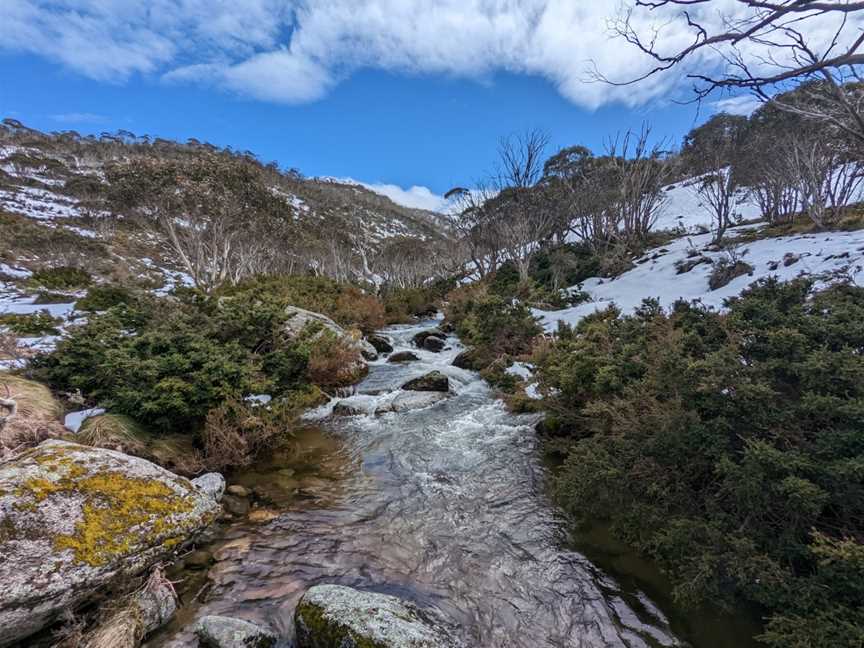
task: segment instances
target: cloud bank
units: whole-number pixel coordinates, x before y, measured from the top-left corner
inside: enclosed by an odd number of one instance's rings
[[[498,71],[536,75],[546,78],[572,103],[592,109],[614,101],[635,107],[670,93],[682,84],[681,71],[656,76],[636,86],[620,87],[588,81],[593,63],[611,79],[630,79],[651,63],[634,48],[612,38],[608,25],[618,3],[592,0],[316,0],[154,0],[136,4],[123,0],[3,0],[0,48],[43,56],[90,78],[120,83],[135,74],[156,76],[174,82],[207,84],[259,100],[292,104],[318,100],[357,69],[371,68],[406,74],[440,74],[481,80]],[[637,26],[646,32],[660,28],[664,47],[674,49],[690,42],[686,26],[666,11],[639,12]],[[719,7],[734,11],[739,4],[734,0],[722,0],[690,7],[693,18],[715,24],[720,20]],[[827,24],[813,28],[828,37]]]
[[[681,88],[683,69],[655,76],[635,86],[621,87],[589,81],[594,64],[610,79],[629,79],[648,69],[650,61],[634,47],[612,37],[608,24],[620,3],[594,0],[308,0],[157,0],[135,3],[119,0],[3,0],[0,48],[40,55],[94,79],[121,82],[135,74],[157,76],[173,82],[202,83],[260,100],[292,104],[318,100],[357,69],[370,68],[405,74],[440,74],[480,80],[501,71],[546,77],[570,102],[589,109],[616,102],[635,107]],[[664,49],[673,50],[689,44],[692,35],[680,17],[679,7],[634,13],[636,30],[649,34],[656,29]],[[719,28],[723,15],[742,10],[737,0],[717,0],[688,6],[693,19]],[[833,19],[808,22],[810,34],[817,42],[831,39]],[[718,64],[706,50],[694,64],[704,69]],[[849,20],[861,22],[861,17],[851,14]]]

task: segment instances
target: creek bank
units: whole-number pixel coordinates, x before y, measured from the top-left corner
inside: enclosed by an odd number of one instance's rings
[[[304,594],[295,611],[295,624],[298,648],[456,648],[461,645],[451,637],[441,624],[415,605],[390,595],[364,591],[337,585],[315,585]]]
[[[109,590],[173,554],[215,520],[221,510],[219,501],[225,480],[213,473],[192,482],[145,460],[109,450],[51,439],[0,465],[0,556],[0,579],[5,593],[0,601],[0,646],[35,633],[56,619],[64,610],[72,610],[91,599],[97,590]]]

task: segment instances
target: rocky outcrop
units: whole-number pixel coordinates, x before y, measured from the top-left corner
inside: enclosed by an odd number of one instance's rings
[[[433,371],[423,376],[409,381],[402,386],[402,389],[409,391],[430,392],[449,392],[449,379],[445,375],[438,371]]]
[[[393,363],[399,363],[419,361],[419,357],[415,354],[409,351],[405,351],[392,354],[388,359],[388,362]]]
[[[391,353],[393,351],[393,347],[388,338],[380,335],[370,335],[366,337],[366,341],[372,345],[379,354]]]
[[[302,598],[295,612],[295,623],[298,648],[455,648],[461,644],[447,636],[448,632],[429,614],[410,603],[392,596],[335,585],[318,585],[309,589]]]
[[[287,320],[285,326],[286,332],[293,338],[301,335],[309,328],[317,327],[319,331],[317,335],[326,330],[331,332],[339,338],[347,341],[359,351],[366,360],[372,361],[378,359],[378,353],[373,345],[362,338],[359,333],[348,332],[337,324],[330,318],[322,314],[310,311],[294,306],[288,306],[286,310]]]
[[[34,633],[62,613],[87,601],[95,591],[109,589],[130,576],[142,572],[176,550],[215,519],[221,510],[218,498],[225,486],[220,476],[205,476],[193,483],[147,461],[112,451],[51,439],[0,466],[0,578],[3,594],[0,598],[0,646]]]
[[[195,632],[203,646],[210,648],[271,648],[276,645],[277,638],[272,630],[251,622],[231,617],[210,615],[204,617],[196,624]]]

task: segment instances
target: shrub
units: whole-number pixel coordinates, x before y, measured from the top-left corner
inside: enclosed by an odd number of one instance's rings
[[[116,306],[125,305],[133,305],[136,303],[131,290],[125,287],[114,284],[106,284],[91,287],[85,296],[76,302],[76,310],[93,312],[104,311]]]
[[[655,560],[673,580],[675,597],[685,604],[752,602],[765,609],[769,622],[762,639],[773,646],[857,646],[864,635],[864,562],[864,487],[860,470],[864,457],[864,289],[842,285],[817,294],[803,279],[785,285],[771,280],[759,282],[728,304],[729,313],[721,314],[680,302],[668,313],[649,301],[632,316],[622,317],[614,309],[589,316],[535,358],[543,385],[553,393],[547,402],[567,457],[555,480],[555,496],[575,521],[607,520],[618,536]]]
[[[45,269],[34,272],[32,276],[32,280],[45,288],[57,290],[67,290],[81,288],[88,286],[92,280],[90,274],[84,270],[77,267],[65,266]]]
[[[727,285],[737,277],[752,274],[754,270],[752,266],[745,262],[731,257],[723,257],[715,262],[709,278],[709,289],[716,290]]]
[[[388,287],[383,290],[382,295],[387,323],[391,324],[407,322],[412,318],[427,316],[433,313],[436,309],[436,301],[443,295],[436,295],[436,291],[431,288],[398,288]]]
[[[448,320],[454,323],[461,338],[468,344],[474,346],[473,361],[478,366],[486,366],[502,355],[518,356],[530,353],[534,339],[542,331],[526,305],[513,301],[509,301],[489,292],[481,283],[452,291],[448,296],[447,315]]]
[[[344,387],[356,382],[364,376],[367,370],[367,366],[362,360],[359,350],[343,338],[339,338],[329,330],[311,331],[305,332],[305,339],[301,342],[300,347],[308,359],[306,375],[310,382],[325,389]]]
[[[0,327],[4,327],[16,335],[24,337],[36,337],[46,335],[58,335],[61,320],[52,316],[47,310],[27,314],[7,313],[0,314]]]

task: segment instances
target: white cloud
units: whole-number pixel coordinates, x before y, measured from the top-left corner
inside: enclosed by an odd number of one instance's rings
[[[66,113],[50,115],[50,119],[56,122],[64,124],[97,124],[107,122],[108,118],[102,115],[92,113],[80,112],[75,112],[71,113]]]
[[[482,80],[497,71],[538,75],[550,80],[568,100],[590,109],[615,101],[634,106],[678,91],[684,70],[657,75],[635,86],[617,87],[598,82],[586,83],[593,63],[611,79],[628,79],[648,69],[650,61],[635,48],[611,37],[607,23],[618,3],[595,0],[309,0],[152,0],[141,4],[120,0],[3,0],[0,48],[34,53],[59,62],[89,77],[121,82],[133,74],[158,75],[174,81],[206,82],[261,100],[291,103],[315,101],[358,68],[374,68],[409,74],[443,74]],[[671,51],[689,44],[692,35],[675,7],[634,13],[635,26],[646,35],[656,28],[664,50]],[[722,25],[723,14],[741,11],[738,0],[716,0],[688,7],[693,18],[714,27]],[[829,42],[836,21],[830,17],[808,22],[805,27],[815,42]],[[695,63],[704,71],[715,69],[720,58],[706,50]],[[860,14],[850,14],[846,34],[856,34],[863,22]]]
[[[359,185],[388,198],[397,204],[406,207],[444,213],[450,209],[450,202],[440,195],[436,194],[426,187],[416,185],[406,189],[394,184],[380,183],[368,183],[359,181],[352,178],[321,178],[344,184],[354,184]]]
[[[712,102],[711,105],[715,112],[723,112],[735,115],[739,115],[748,116],[756,110],[762,103],[757,97],[750,95],[740,95],[742,96],[728,97]]]

